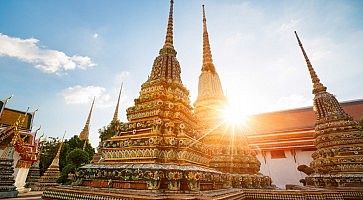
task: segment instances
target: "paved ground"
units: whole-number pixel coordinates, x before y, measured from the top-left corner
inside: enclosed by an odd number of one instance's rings
[[[19,194],[17,198],[9,198],[9,200],[40,200],[43,192],[36,191],[32,191],[32,192],[23,193]]]

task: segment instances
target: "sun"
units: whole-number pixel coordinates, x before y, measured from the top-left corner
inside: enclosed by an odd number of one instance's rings
[[[248,121],[249,115],[245,112],[242,111],[241,105],[233,104],[234,103],[230,103],[226,105],[222,111],[222,116],[224,120],[225,123],[230,124],[228,125],[239,126],[246,125],[247,121]]]

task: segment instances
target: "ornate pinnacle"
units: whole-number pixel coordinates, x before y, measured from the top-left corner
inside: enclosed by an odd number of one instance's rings
[[[320,92],[326,91],[327,88],[320,82],[320,80],[317,75],[307,55],[299,38],[296,31],[294,31],[296,37],[298,41],[298,43],[304,56],[312,81],[313,85],[313,94],[316,94]]]
[[[59,166],[59,159],[61,150],[64,142],[64,138],[66,134],[66,131],[65,131],[63,136],[59,147],[56,155],[53,160],[51,164],[51,166]]]
[[[80,137],[81,140],[86,140],[88,139],[89,131],[89,127],[92,113],[95,100],[95,97],[94,97],[90,110],[89,114],[86,121],[85,125],[81,132],[79,137]]]
[[[167,30],[164,46],[163,48],[174,48],[173,45],[173,7],[174,1],[172,0],[170,0],[170,5],[169,16],[168,21]]]
[[[118,119],[119,106],[121,94],[122,92],[123,84],[122,82],[121,87],[119,93],[118,99],[115,110],[113,117],[113,120],[111,121],[117,121]]]
[[[209,39],[207,28],[205,10],[204,5],[202,5],[203,15],[203,62],[202,71],[208,71],[215,72],[215,68],[213,63]]]

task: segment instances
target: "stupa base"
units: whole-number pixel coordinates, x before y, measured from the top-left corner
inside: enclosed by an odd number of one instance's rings
[[[43,194],[42,199],[47,200],[77,199],[80,200],[100,200],[98,199],[107,200],[138,200],[142,199],[157,200],[171,199],[190,200],[204,200],[208,199],[229,200],[235,199],[242,200],[253,200],[257,199],[272,200],[287,199],[291,200],[312,199],[310,200],[319,199],[350,200],[363,199],[363,194],[362,190],[334,190],[320,189],[316,190],[312,189],[304,190],[283,190],[261,189],[240,189],[234,188],[217,190],[213,190],[194,192],[180,191],[152,190],[137,190],[125,189],[103,188],[98,188],[79,186],[59,186],[57,187],[47,189]]]
[[[45,191],[47,189],[57,186],[59,186],[59,184],[57,183],[36,183],[31,189],[31,191]]]
[[[305,178],[306,184],[306,185],[310,186],[319,187],[330,188],[328,187],[343,188],[347,187],[356,188],[363,188],[363,173],[339,173],[337,174],[314,174],[309,176]]]
[[[74,182],[74,185],[87,187],[100,188],[126,189],[147,190],[152,190],[183,191],[187,192],[213,190],[232,188],[271,188],[271,180],[269,177],[258,174],[230,174],[221,172],[210,168],[191,165],[165,164],[166,163],[152,164],[153,163],[145,164],[139,163],[135,164],[127,163],[121,163],[117,164],[89,164],[81,167],[77,173],[77,181]]]

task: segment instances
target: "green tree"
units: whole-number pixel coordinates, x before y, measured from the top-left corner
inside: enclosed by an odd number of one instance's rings
[[[65,140],[60,156],[60,166],[61,176],[59,180],[57,180],[61,183],[65,183],[63,184],[69,183],[68,176],[69,172],[72,172],[72,167],[67,165],[72,164],[74,164],[77,169],[80,166],[70,162],[67,158],[67,157],[72,151],[77,149],[85,153],[81,155],[86,155],[87,159],[88,160],[84,161],[82,156],[82,164],[84,164],[89,163],[92,159],[95,152],[95,150],[88,141],[85,141],[80,140],[77,134],[68,140]],[[85,144],[85,142],[86,142],[86,147],[85,145],[84,151],[82,150]]]
[[[64,166],[65,167],[68,164],[66,158],[67,155],[73,150],[77,148],[79,149],[83,149],[84,143],[86,142],[86,145],[85,150],[88,154],[89,156],[89,160],[91,160],[95,152],[95,150],[91,145],[90,143],[79,139],[78,135],[74,135],[73,137],[68,140],[65,140],[61,153],[60,158],[60,170],[62,171]]]
[[[49,137],[41,142],[41,146],[40,163],[40,174],[43,175],[44,173],[48,168],[52,162],[56,154],[60,144],[59,139],[60,138]]]
[[[77,169],[78,168],[83,165],[89,163],[90,159],[89,154],[84,150],[77,148],[71,151],[70,151],[66,157],[66,164],[63,168],[61,172],[61,176],[58,181],[59,182],[68,184],[72,181],[68,179],[68,175],[71,174],[75,174],[75,173]]]
[[[88,163],[92,160],[95,150],[89,142],[85,141],[80,140],[78,136],[76,135],[69,139],[70,140],[65,140],[60,154],[60,161],[59,161],[61,173],[68,175],[67,171],[74,168],[72,166],[68,166],[69,162],[67,159],[67,155],[71,152],[76,149],[81,150],[85,154],[82,154],[82,159],[79,160],[82,161],[82,164]],[[42,142],[42,152],[40,156],[40,171],[42,176],[46,170],[47,170],[54,158],[58,150],[60,143],[60,139],[51,137]],[[61,177],[59,182],[63,183],[67,183],[67,178]],[[79,168],[79,163],[75,164],[76,168]],[[86,142],[86,147],[85,145],[84,151],[82,150],[84,146],[85,142]],[[87,157],[86,161],[85,161],[84,157]],[[64,169],[67,165],[67,167],[64,171]]]
[[[111,121],[111,123],[109,125],[105,126],[102,128],[98,130],[99,134],[99,137],[101,141],[102,142],[110,138],[115,135],[117,135],[120,130],[120,129],[123,124],[123,123],[118,120],[114,120],[116,121]]]

